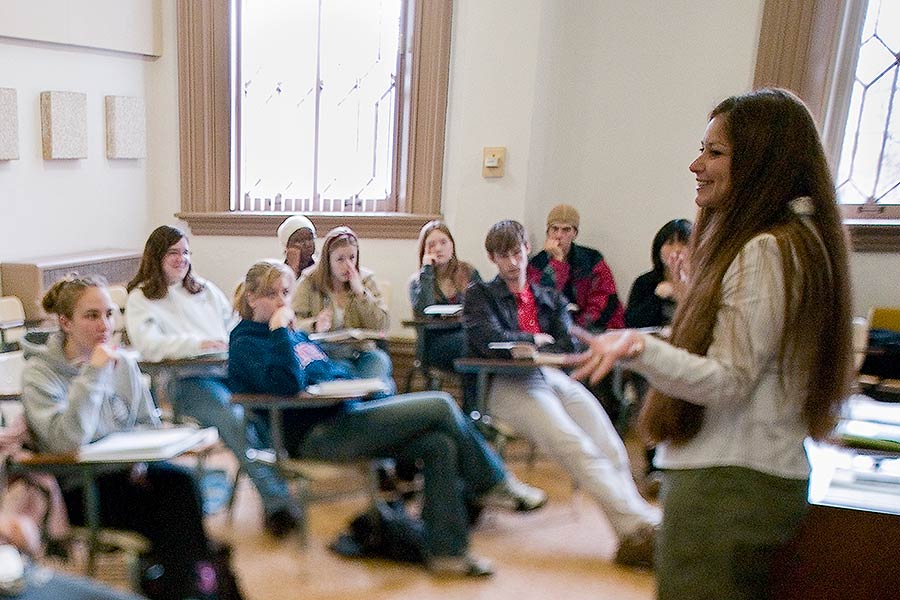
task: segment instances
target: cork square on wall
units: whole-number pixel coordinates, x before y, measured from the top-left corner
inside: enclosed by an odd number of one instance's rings
[[[17,91],[11,88],[0,88],[0,160],[19,160],[18,127]]]
[[[146,131],[144,102],[141,98],[125,96],[105,96],[107,159],[137,159],[146,157]]]
[[[76,159],[87,158],[87,127],[86,94],[77,92],[55,91],[45,91],[40,94],[43,159]]]

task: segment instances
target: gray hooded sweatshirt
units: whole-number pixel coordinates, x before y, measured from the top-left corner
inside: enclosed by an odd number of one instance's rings
[[[22,400],[27,422],[38,451],[54,453],[67,453],[75,451],[82,445],[96,440],[112,432],[130,429],[139,425],[159,426],[158,412],[134,358],[125,353],[120,354],[118,360],[98,369],[86,363],[71,363],[63,353],[63,333],[55,333],[50,336],[45,346],[26,339],[22,344],[27,361],[23,376],[23,389]]]

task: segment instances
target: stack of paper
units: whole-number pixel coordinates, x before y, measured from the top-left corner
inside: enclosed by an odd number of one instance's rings
[[[900,452],[900,425],[848,419],[843,419],[839,423],[834,432],[842,441],[849,445],[862,448],[892,452]]]
[[[188,450],[214,442],[218,436],[216,428],[199,429],[191,427],[166,428],[126,431],[112,433],[92,443],[82,446],[78,453],[78,459],[83,462],[133,462],[170,459]]]

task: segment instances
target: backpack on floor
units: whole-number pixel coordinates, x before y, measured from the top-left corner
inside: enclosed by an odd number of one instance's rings
[[[339,535],[330,546],[333,551],[343,556],[357,558],[385,558],[404,562],[424,563],[426,559],[425,535],[423,522],[409,515],[401,503],[377,502],[351,521],[346,531]]]

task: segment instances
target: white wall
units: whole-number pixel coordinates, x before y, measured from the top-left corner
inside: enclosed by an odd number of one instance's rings
[[[649,244],[655,230],[669,218],[693,216],[693,181],[687,169],[703,133],[706,113],[721,97],[746,90],[751,83],[762,0],[699,3],[690,0],[621,2],[610,0],[455,0],[451,73],[444,172],[444,213],[457,239],[460,256],[475,263],[487,275],[494,275],[481,246],[486,228],[501,218],[518,218],[531,228],[534,243],[541,243],[546,211],[559,201],[575,204],[582,211],[581,241],[604,251],[624,297],[634,277],[649,267]],[[177,224],[179,193],[177,83],[174,0],[162,0],[162,57],[153,60],[131,55],[0,39],[0,86],[19,89],[21,160],[0,163],[0,261],[114,245],[139,249],[150,230],[162,223]],[[82,161],[42,161],[37,95],[48,88],[88,92],[90,158]],[[107,161],[103,146],[102,95],[144,95],[147,107],[148,159],[139,161]],[[254,259],[280,253],[273,237],[196,237],[192,239],[196,269],[228,292]],[[391,283],[395,325],[409,313],[404,284],[415,267],[415,241],[365,240],[361,250],[363,262]],[[858,314],[874,304],[897,304],[900,264],[895,255],[853,255]],[[480,165],[482,146],[507,146],[509,167],[503,179],[482,179]]]
[[[149,226],[151,209],[149,160],[110,160],[106,158],[104,104],[104,95],[146,96],[152,60],[140,55],[0,38],[0,86],[17,89],[20,159],[0,162],[0,261],[109,247],[138,248]],[[39,95],[43,91],[73,91],[87,94],[88,158],[79,160],[42,160]],[[147,102],[147,114],[156,114],[157,107]],[[108,23],[107,27],[120,27],[119,23]],[[148,139],[155,135],[148,128]]]

